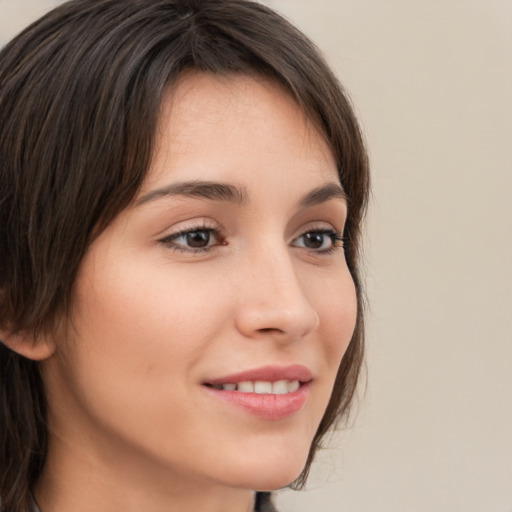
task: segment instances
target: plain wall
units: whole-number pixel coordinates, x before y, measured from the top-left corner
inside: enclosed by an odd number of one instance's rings
[[[372,161],[373,191],[366,248],[367,287],[370,305],[366,389],[351,427],[335,435],[315,466],[306,493],[283,491],[278,498],[280,512],[512,512],[512,201],[512,0],[267,0],[302,29],[321,47],[352,97],[366,133]],[[0,44],[9,38],[30,21],[58,2],[50,0],[0,0]]]
[[[325,511],[356,512],[512,512],[512,7],[512,2],[503,0],[334,0],[330,1],[274,0],[270,3],[298,24],[323,50],[353,98],[366,132],[373,168],[373,196],[367,242],[367,287],[371,307],[368,343],[368,387],[353,427],[330,443],[338,448],[327,451],[305,498],[295,493],[282,499],[282,512]]]

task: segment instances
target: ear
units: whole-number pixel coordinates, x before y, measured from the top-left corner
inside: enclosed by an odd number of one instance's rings
[[[37,361],[41,361],[47,359],[53,355],[55,351],[55,344],[45,336],[35,337],[24,331],[20,331],[12,334],[7,332],[0,331],[0,341],[13,351],[26,358]]]

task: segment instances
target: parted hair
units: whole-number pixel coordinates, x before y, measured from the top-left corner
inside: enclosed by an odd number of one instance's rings
[[[363,318],[364,303],[360,277],[360,231],[368,197],[369,184],[367,154],[355,115],[345,92],[313,44],[280,15],[261,4],[246,0],[71,0],[43,16],[4,47],[0,53],[0,330],[5,336],[26,333],[34,339],[56,332],[59,321],[69,313],[71,292],[80,263],[91,242],[133,200],[147,174],[154,147],[155,135],[162,96],[186,72],[192,70],[223,75],[241,74],[262,76],[284,87],[325,138],[337,162],[340,181],[348,197],[348,215],[345,231],[346,259],[357,289],[358,309],[355,332],[339,368],[332,396],[310,449],[307,465],[293,486],[299,489],[305,482],[313,457],[327,431],[348,413],[353,398],[363,358],[364,346]],[[30,505],[30,491],[45,464],[47,444],[46,398],[37,362],[27,359],[0,343],[0,509],[10,512],[25,512]]]

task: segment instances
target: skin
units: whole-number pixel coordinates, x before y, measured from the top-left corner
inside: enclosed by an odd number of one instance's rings
[[[346,213],[346,202],[339,194],[313,205],[300,205],[301,199],[316,188],[330,184],[340,189],[335,162],[326,142],[294,102],[281,88],[264,80],[241,76],[223,77],[195,73],[184,76],[163,101],[153,163],[137,199],[113,221],[92,244],[82,261],[74,288],[72,313],[64,334],[45,341],[48,352],[41,363],[49,404],[49,458],[34,493],[43,512],[104,512],[251,511],[253,489],[275,489],[288,484],[302,471],[312,439],[327,405],[339,365],[353,332],[356,314],[355,290],[340,243],[320,233],[321,250],[307,246],[304,234],[326,230],[341,234]],[[206,380],[268,365],[302,364],[313,373],[307,401],[301,410],[284,420],[265,420],[211,397],[203,385]],[[237,188],[244,196],[242,202],[162,193],[162,189],[187,181],[220,182]],[[185,230],[207,239],[207,248],[191,250],[187,236],[168,238]]]

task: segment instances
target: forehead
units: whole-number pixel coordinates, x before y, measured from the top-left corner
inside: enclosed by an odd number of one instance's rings
[[[221,172],[223,180],[235,182],[243,176],[242,171],[253,173],[265,166],[270,167],[286,179],[297,176],[298,171],[314,174],[317,179],[329,181],[338,180],[334,158],[322,135],[290,95],[280,86],[265,78],[241,75],[220,76],[208,73],[195,72],[184,75],[165,95],[161,106],[152,164],[143,191],[153,186],[162,179],[162,175],[173,171],[176,177],[183,169],[182,164],[186,159],[187,179],[218,179]]]

